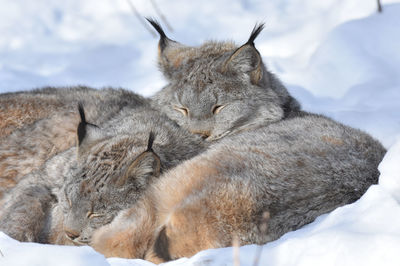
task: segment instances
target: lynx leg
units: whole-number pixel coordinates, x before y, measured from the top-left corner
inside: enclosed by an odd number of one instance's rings
[[[113,221],[113,222],[100,228],[94,232],[92,239],[91,245],[93,248],[107,257],[141,258],[144,258],[146,252],[153,241],[156,220],[154,211],[148,202],[139,202],[129,209],[120,212],[120,213]]]

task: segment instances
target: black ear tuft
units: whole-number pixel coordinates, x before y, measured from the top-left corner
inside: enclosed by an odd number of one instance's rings
[[[163,39],[167,38],[167,37],[165,33],[158,22],[154,19],[150,18],[146,18],[146,19],[156,30],[159,33],[160,37],[161,38],[165,38]]]
[[[84,110],[82,103],[78,103],[78,108],[81,120],[82,123],[86,123],[86,120]]]
[[[152,146],[154,141],[154,133],[151,131],[149,136],[147,148],[146,152],[153,152]]]
[[[163,51],[167,44],[168,37],[166,35],[164,31],[158,22],[154,19],[150,18],[146,18],[146,19],[155,29],[158,33],[159,33],[160,37],[159,43],[161,51]]]
[[[85,112],[82,103],[78,103],[78,108],[80,116],[81,121],[80,122],[78,125],[77,131],[78,139],[78,145],[81,145],[82,141],[83,141],[87,134],[87,130],[88,126],[99,128],[98,126],[87,122],[85,116]]]
[[[249,39],[246,44],[250,44],[250,45],[254,46],[254,41],[263,29],[264,29],[265,25],[264,23],[257,23],[254,27],[251,34]]]
[[[82,103],[78,103],[78,108],[81,120],[79,124],[78,125],[77,131],[78,139],[78,145],[80,145],[85,137],[87,132],[86,128],[87,124],[85,116],[84,109]]]

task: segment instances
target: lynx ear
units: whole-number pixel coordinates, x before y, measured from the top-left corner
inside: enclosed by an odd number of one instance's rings
[[[154,135],[151,131],[149,138],[147,150],[138,156],[131,164],[128,168],[124,175],[123,175],[116,180],[115,183],[118,186],[122,186],[131,181],[135,182],[136,184],[140,184],[144,185],[148,183],[148,180],[152,177],[156,177],[160,175],[161,167],[161,163],[160,159],[157,154],[153,151],[152,146],[154,139]]]
[[[264,28],[264,24],[256,24],[254,28],[248,41],[243,45],[236,50],[224,63],[222,68],[222,72],[225,73],[231,71],[237,71],[248,74],[252,83],[258,85],[263,75],[263,69],[262,60],[260,54],[254,45],[254,40]]]
[[[145,18],[154,28],[158,32],[160,36],[158,47],[158,62],[161,69],[163,73],[167,78],[171,78],[175,70],[180,67],[188,51],[194,48],[183,45],[175,41],[168,38],[162,28],[158,22],[150,18]]]
[[[80,153],[84,150],[88,143],[91,143],[103,137],[103,135],[100,130],[99,127],[86,121],[84,109],[81,103],[78,103],[78,108],[81,120],[77,128],[77,134],[79,153]]]

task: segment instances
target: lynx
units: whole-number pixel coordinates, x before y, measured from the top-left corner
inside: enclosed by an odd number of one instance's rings
[[[246,43],[239,47],[230,42],[207,42],[199,47],[188,47],[168,38],[158,23],[149,19],[149,21],[160,34],[160,39],[158,47],[159,55],[158,60],[160,68],[169,84],[152,97],[154,104],[180,125],[195,134],[201,135],[206,140],[216,140],[224,136],[246,129],[246,130],[278,121],[297,113],[300,109],[300,105],[294,98],[290,96],[286,89],[276,77],[266,69],[259,52],[255,47],[254,41],[263,28],[262,24],[255,27]]]
[[[78,147],[73,147],[49,159],[39,170],[31,172],[13,189],[7,193],[5,206],[0,212],[0,230],[21,241],[31,241],[45,243],[83,245],[88,244],[93,230],[111,221],[118,211],[132,205],[138,200],[149,185],[156,180],[161,173],[170,168],[202,151],[204,143],[197,137],[182,129],[178,125],[143,102],[134,107],[121,110],[118,115],[100,127],[86,121],[85,114],[81,106],[80,111],[81,122],[77,126]]]
[[[233,237],[238,237],[241,245],[252,244],[261,244],[277,239],[288,231],[295,230],[308,223],[312,222],[316,217],[333,209],[356,200],[373,184],[377,183],[378,173],[377,167],[385,152],[381,144],[363,132],[342,125],[322,116],[303,113],[302,115],[285,119],[267,126],[225,137],[211,145],[208,150],[168,171],[148,189],[142,199],[130,208],[120,212],[113,222],[95,231],[91,245],[97,250],[109,257],[114,256],[132,258],[142,258],[158,263],[182,257],[189,257],[204,249],[226,247],[231,245]],[[262,228],[262,220],[268,217],[266,233]]]
[[[144,98],[122,89],[109,89],[97,90],[85,87],[74,87],[70,88],[45,88],[36,90],[13,93],[0,94],[0,208],[3,194],[17,184],[23,176],[38,168],[49,158],[73,146],[76,141],[76,128],[79,122],[79,116],[76,111],[76,107],[79,101],[85,106],[87,115],[89,120],[99,125],[107,121],[116,115],[123,109],[148,104]]]

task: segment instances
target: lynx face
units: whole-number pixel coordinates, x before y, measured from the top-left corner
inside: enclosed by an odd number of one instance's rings
[[[88,124],[82,125],[82,121],[80,125],[81,135],[78,126],[79,144],[79,155],[76,164],[72,166],[67,176],[67,181],[58,194],[59,204],[64,214],[63,224],[66,238],[76,245],[89,244],[93,230],[103,225],[110,223],[117,213],[137,201],[150,182],[160,174],[160,158],[152,151],[153,133],[150,133],[149,137],[127,135],[107,136],[101,136],[101,132],[89,132],[100,130]]]
[[[215,140],[236,131],[270,123],[283,119],[289,112],[299,110],[299,104],[291,97],[283,86],[264,66],[260,55],[254,46],[254,40],[264,26],[256,26],[252,33],[248,42],[240,47],[228,42],[208,42],[199,47],[187,47],[167,38],[158,24],[154,21],[150,21],[160,34],[161,38],[159,44],[159,65],[169,84],[153,97],[155,105],[181,126],[195,134],[199,134],[208,140]]]
[[[81,245],[90,243],[92,231],[103,225],[110,223],[118,212],[135,203],[164,170],[171,168],[203,151],[207,145],[197,136],[191,134],[143,101],[143,104],[137,104],[119,111],[115,116],[103,123],[101,128],[86,122],[82,106],[79,108],[81,119],[77,129],[79,147],[73,147],[47,160],[41,168],[31,173],[6,195],[4,208],[0,208],[0,229],[21,241],[25,241],[55,244],[72,244]]]

